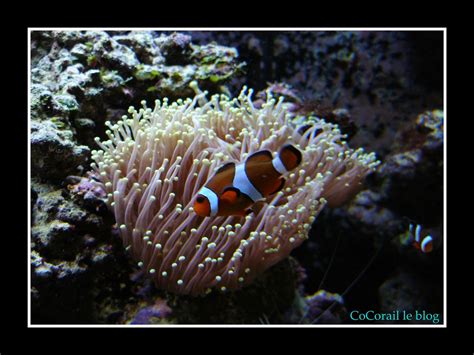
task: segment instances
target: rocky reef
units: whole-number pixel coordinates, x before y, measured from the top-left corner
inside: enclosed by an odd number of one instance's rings
[[[133,270],[112,227],[114,222],[104,205],[99,191],[95,191],[86,178],[80,179],[89,168],[91,150],[95,148],[94,136],[104,136],[106,119],[113,121],[125,114],[128,107],[145,99],[153,100],[157,97],[182,98],[195,95],[188,83],[195,81],[204,89],[214,93],[221,92],[223,83],[241,70],[243,63],[238,61],[236,49],[213,44],[199,45],[192,43],[190,36],[177,33],[167,35],[150,32],[132,32],[125,34],[111,32],[73,31],[33,31],[31,35],[31,145],[32,281],[32,323],[113,323],[119,320],[134,293],[129,275]]]
[[[346,109],[359,129],[350,142],[356,146],[362,146],[377,153],[382,158],[389,153],[397,131],[403,128],[408,120],[427,110],[442,108],[443,71],[443,32],[405,31],[261,31],[219,31],[215,32],[192,32],[193,39],[198,43],[206,43],[211,40],[238,49],[241,59],[248,63],[245,67],[247,75],[235,78],[232,83],[237,91],[243,83],[258,90],[264,90],[270,83],[284,83],[291,86],[301,100],[299,104],[303,110],[320,112],[323,107],[325,112],[337,109]]]
[[[350,323],[348,311],[373,309],[385,312],[402,309],[442,313],[443,231],[443,168],[442,35],[434,32],[238,32],[78,31],[32,31],[31,36],[30,130],[31,144],[31,316],[33,324],[185,324],[193,323],[227,324],[309,324]],[[287,259],[272,267],[249,286],[240,291],[196,297],[174,296],[158,290],[130,259],[117,236],[114,218],[104,204],[102,192],[94,188],[94,175],[89,175],[91,151],[97,148],[93,137],[105,138],[106,121],[115,122],[125,114],[129,106],[165,97],[172,100],[194,96],[193,81],[210,93],[238,94],[243,84],[256,88],[255,104],[264,98],[267,89],[293,103],[295,114],[302,117],[319,116],[339,125],[351,144],[376,151],[383,163],[367,180],[366,188],[345,206],[333,209],[325,208],[312,226],[309,239]],[[426,255],[401,242],[410,222],[419,224],[434,237],[434,251]]]

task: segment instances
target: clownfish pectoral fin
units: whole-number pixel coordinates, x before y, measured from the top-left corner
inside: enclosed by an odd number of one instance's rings
[[[252,154],[247,158],[247,162],[259,162],[259,163],[272,161],[273,157],[271,152],[267,150],[260,150],[262,151],[258,151]]]
[[[215,174],[221,173],[225,171],[234,167],[235,165],[235,163],[233,162],[229,162],[227,163],[226,163],[220,167],[215,171]]]
[[[284,178],[278,178],[280,179],[276,180],[276,186],[277,186],[275,190],[269,193],[269,195],[272,195],[282,190],[285,185],[286,181]]]
[[[284,165],[286,169],[286,170],[290,171],[294,169],[301,163],[302,159],[302,154],[297,148],[290,144],[288,144],[281,148],[279,152],[279,156]]]
[[[221,196],[221,199],[229,203],[235,203],[237,199],[240,195],[240,190],[234,187],[230,186],[225,188]]]

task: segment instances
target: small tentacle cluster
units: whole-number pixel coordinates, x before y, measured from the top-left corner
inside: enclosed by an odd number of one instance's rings
[[[174,293],[196,295],[205,294],[214,288],[222,291],[238,289],[250,283],[258,275],[285,257],[306,239],[311,225],[325,204],[336,206],[342,204],[360,190],[363,178],[379,164],[373,153],[367,154],[361,149],[351,150],[344,141],[344,137],[336,126],[317,118],[298,124],[282,99],[277,101],[268,93],[266,103],[257,109],[252,102],[252,91],[244,88],[239,96],[231,99],[223,95],[214,95],[208,101],[205,93],[200,92],[193,98],[169,103],[167,99],[156,100],[154,108],[148,108],[143,100],[140,110],[130,107],[127,115],[115,124],[108,122],[107,141],[96,140],[101,149],[93,151],[93,170],[99,174],[102,188],[107,192],[107,202],[114,215],[124,244],[140,267],[153,278],[158,287]],[[192,209],[195,194],[222,164],[229,161],[240,162],[255,151],[266,149],[274,154],[288,141],[303,152],[303,159],[299,169],[287,176],[286,188],[254,206],[254,213],[245,217],[198,217]]]

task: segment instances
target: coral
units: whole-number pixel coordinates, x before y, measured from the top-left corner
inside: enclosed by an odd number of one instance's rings
[[[84,203],[84,205],[90,209],[97,211],[97,212],[101,210],[104,205],[104,201],[106,196],[104,190],[97,186],[98,185],[93,182],[99,179],[93,174],[88,173],[88,177],[84,177],[68,176],[67,181],[71,183],[68,187],[74,197],[77,198]]]
[[[284,323],[295,324],[339,324],[344,323],[347,318],[347,312],[342,295],[329,292],[319,288],[316,292],[305,296],[301,289],[300,292],[296,292],[291,307],[288,307],[284,316]]]
[[[391,209],[420,223],[430,225],[437,224],[442,218],[443,194],[443,129],[444,113],[439,110],[432,110],[418,115],[415,121],[397,134],[394,151],[380,168],[380,173],[377,177],[381,186],[383,203]],[[419,209],[419,205],[424,205],[423,209]]]
[[[221,86],[241,69],[237,51],[217,45],[199,46],[179,34],[159,34],[147,31],[116,32],[94,31],[31,31],[31,89],[30,93],[31,145],[32,285],[32,323],[116,323],[122,318],[124,305],[132,305],[137,301],[128,276],[131,266],[122,249],[116,250],[121,241],[111,230],[113,220],[103,201],[103,190],[95,188],[92,176],[76,178],[69,175],[83,175],[90,162],[90,147],[95,147],[94,136],[103,134],[105,120],[117,120],[127,111],[122,108],[139,102],[136,98],[155,98],[165,95],[190,96],[195,94],[188,84],[195,79],[211,92],[221,92]]]
[[[221,85],[241,70],[243,63],[238,62],[237,50],[213,44],[202,46],[193,44],[190,37],[177,33],[157,36],[153,32],[139,31],[124,34],[95,31],[32,31],[31,106],[32,130],[32,158],[34,174],[43,178],[57,181],[71,174],[79,174],[75,167],[86,164],[90,153],[87,146],[95,144],[90,138],[102,131],[105,119],[117,120],[126,112],[118,109],[134,103],[134,96],[151,99],[166,96],[175,98],[191,96],[195,93],[189,86],[190,82],[196,80],[200,86],[212,92],[221,92]]]
[[[77,168],[84,167],[90,152],[88,146],[78,145],[72,141],[72,132],[69,130],[60,130],[50,121],[39,122],[31,121],[31,154],[32,158],[31,163],[32,173],[36,176],[46,179],[60,180],[70,174],[76,174],[82,172]]]
[[[248,284],[259,274],[284,258],[307,238],[307,232],[317,215],[326,204],[333,206],[341,205],[360,190],[363,178],[379,164],[374,155],[364,153],[362,149],[353,150],[348,147],[336,126],[318,119],[303,122],[307,130],[302,132],[302,124],[292,117],[282,99],[277,102],[269,94],[265,103],[258,110],[251,101],[252,91],[244,89],[238,97],[232,100],[223,95],[215,95],[207,102],[203,92],[193,99],[182,100],[169,104],[167,99],[156,100],[153,111],[143,100],[140,111],[130,108],[131,119],[125,116],[117,124],[108,123],[108,141],[96,141],[102,149],[91,153],[96,163],[91,165],[100,177],[108,196],[108,203],[113,211],[125,246],[143,269],[153,277],[159,287],[175,293],[197,295],[216,287],[223,291],[239,288]],[[257,206],[254,214],[244,218],[234,217],[201,218],[194,214],[191,207],[195,193],[222,163],[229,160],[241,161],[251,153],[263,149],[268,149],[275,153],[286,141],[292,141],[303,153],[303,163],[300,170],[289,175],[286,188]]]
[[[393,132],[403,127],[412,114],[442,106],[442,66],[443,34],[439,31],[278,31],[273,32],[257,31],[231,31],[199,32],[191,32],[194,43],[207,43],[211,40],[238,49],[240,58],[247,63],[245,78],[236,78],[232,83],[231,92],[237,92],[243,83],[260,91],[266,87],[268,82],[279,81],[291,85],[303,101],[315,101],[332,108],[343,108],[350,111],[352,120],[359,129],[350,143],[377,152],[382,159],[389,152],[393,139]]]
[[[303,323],[308,322],[311,324],[323,324],[342,323],[347,315],[347,311],[344,306],[344,301],[340,295],[328,292],[323,290],[319,290],[314,294],[305,298],[305,312],[302,321]]]
[[[172,312],[171,308],[167,305],[165,300],[157,299],[153,305],[147,306],[139,310],[138,311],[130,322],[130,324],[154,324],[159,323],[170,316]]]
[[[104,119],[116,120],[126,112],[119,109],[138,102],[135,97],[150,99],[167,96],[173,98],[192,96],[194,92],[189,86],[190,82],[196,80],[200,86],[212,92],[222,92],[221,86],[240,71],[244,63],[238,63],[238,52],[234,49],[213,44],[201,46],[191,43],[191,37],[177,33],[158,35],[148,31],[134,31],[127,33],[121,33],[97,31],[32,31],[32,37],[31,104],[32,120],[48,121],[55,118],[55,122],[61,129],[73,132],[68,139],[72,144],[77,145],[76,140],[83,144],[92,145],[88,137],[97,135],[94,130],[102,131]]]
[[[108,321],[111,314],[121,308],[122,301],[116,295],[124,295],[125,286],[128,282],[129,266],[122,249],[114,236],[107,233],[110,223],[107,216],[91,212],[72,200],[67,189],[56,189],[49,185],[32,180],[32,194],[36,197],[32,209],[31,248],[32,323],[92,323]],[[110,304],[109,309],[105,309],[104,304]]]

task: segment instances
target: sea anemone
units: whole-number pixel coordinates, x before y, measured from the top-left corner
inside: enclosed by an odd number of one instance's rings
[[[116,123],[106,122],[108,140],[95,139],[101,149],[92,152],[94,170],[100,177],[101,185],[107,193],[107,204],[114,213],[123,243],[143,270],[152,277],[158,287],[174,293],[195,295],[204,294],[215,288],[222,291],[238,289],[252,282],[255,277],[285,257],[305,240],[312,223],[326,203],[333,206],[342,204],[360,190],[363,178],[379,164],[373,153],[367,155],[362,149],[354,150],[349,148],[337,126],[316,118],[299,123],[281,99],[277,101],[268,93],[265,103],[257,109],[252,102],[252,91],[244,87],[239,97],[231,99],[224,95],[214,95],[207,101],[206,93],[198,92],[194,99],[178,100],[170,104],[167,99],[156,100],[154,109],[148,108],[143,100],[139,111],[130,106],[129,114]],[[299,169],[289,175],[284,189],[254,206],[254,213],[245,217],[198,217],[192,207],[196,193],[222,164],[228,161],[240,162],[253,152],[267,148],[274,154],[288,141],[301,150],[303,159]]]

